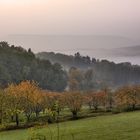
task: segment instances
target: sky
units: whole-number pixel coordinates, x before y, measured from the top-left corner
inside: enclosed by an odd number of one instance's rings
[[[140,38],[140,27],[139,29],[140,21],[140,0],[0,0],[0,27],[1,35],[14,34],[96,34],[104,34],[125,36],[138,39]]]
[[[75,51],[84,50],[84,53],[88,54],[89,52],[92,57],[92,52],[96,53],[98,58],[107,57],[101,53],[97,53],[95,50],[99,48],[98,52],[101,52],[101,48],[105,49],[108,48],[119,47],[133,46],[140,45],[140,0],[0,0],[0,39],[5,39],[11,43],[16,45],[20,45],[26,48],[32,48],[34,52],[43,51],[49,51],[58,50],[58,52],[73,53],[69,51],[71,49]],[[90,36],[84,38],[74,37],[70,38],[69,35],[71,36],[75,35],[80,36]],[[17,35],[15,38],[8,35]],[[23,35],[22,37],[18,38],[18,35]],[[47,34],[46,38],[42,36]],[[42,43],[38,48],[41,41]],[[37,37],[33,36],[37,34]],[[56,37],[56,35],[59,36],[61,37]],[[140,47],[136,48],[140,49]],[[111,52],[112,50],[108,51]],[[64,36],[67,35],[67,37]]]

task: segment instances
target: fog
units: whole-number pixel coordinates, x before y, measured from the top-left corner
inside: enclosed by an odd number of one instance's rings
[[[139,29],[140,21],[140,0],[26,0],[22,1],[16,0],[0,0],[0,39],[3,40],[9,41],[9,43],[22,46],[26,48],[32,48],[32,50],[36,52],[45,51],[53,51],[65,53],[70,54],[74,53],[75,51],[79,51],[83,54],[88,54],[91,56],[101,58],[107,58],[113,60],[120,63],[120,59],[118,58],[118,62],[116,56],[117,57],[122,57],[124,54],[118,56],[118,52],[117,54],[111,53],[113,48],[117,48],[120,50],[124,47],[129,47],[138,46],[140,43],[140,27]],[[126,56],[124,60],[128,60],[132,62],[129,58],[132,55]],[[133,61],[133,63],[137,63],[137,61]],[[111,56],[114,55],[114,57]]]

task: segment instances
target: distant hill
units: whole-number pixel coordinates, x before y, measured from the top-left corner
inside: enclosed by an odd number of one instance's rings
[[[34,52],[46,51],[51,52],[51,51],[64,53],[67,54],[74,54],[74,53],[79,51],[82,54],[87,54],[92,57],[94,56],[98,58],[100,58],[108,55],[106,51],[106,49],[118,48],[119,47],[132,46],[137,44],[137,42],[129,38],[124,37],[120,36],[106,35],[26,35],[26,34],[20,35],[10,35],[3,38],[3,40],[7,40],[10,44],[14,44],[18,46],[20,45],[25,48],[27,49],[31,47]],[[103,51],[99,51],[103,49],[105,50]]]
[[[136,45],[138,46],[132,46],[117,48],[113,48],[111,51],[112,55],[117,56],[131,57],[140,57],[140,45]]]

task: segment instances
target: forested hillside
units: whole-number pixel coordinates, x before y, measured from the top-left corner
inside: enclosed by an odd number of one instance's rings
[[[131,65],[131,63],[127,62],[117,64],[113,62],[111,62],[107,60],[100,60],[93,58],[88,57],[90,56],[81,56],[80,53],[76,53],[73,57],[71,54],[71,56],[58,53],[48,52],[41,52],[43,53],[38,53],[36,56],[41,59],[45,60],[49,60],[53,63],[60,63],[64,68],[68,70],[69,69],[72,67],[75,67],[81,70],[82,71],[89,70],[89,69],[93,71],[93,74],[89,75],[89,78],[92,83],[94,83],[94,87],[97,88],[102,88],[107,86],[113,88],[111,87],[117,88],[115,87],[131,84],[140,84],[140,66],[136,65]],[[81,79],[80,81],[82,81]]]
[[[71,90],[82,90],[86,91],[99,89],[109,87],[112,89],[121,86],[132,84],[140,84],[140,66],[135,65],[131,65],[131,63],[126,62],[117,64],[113,62],[109,62],[108,60],[98,60],[94,58],[90,58],[89,56],[81,56],[80,53],[76,53],[74,56],[70,56],[62,54],[48,53],[47,52],[39,53],[35,56],[31,49],[26,50],[21,47],[17,47],[13,45],[10,45],[6,42],[0,42],[0,87],[7,87],[8,84],[13,83],[17,84],[24,80],[33,80],[39,83],[39,86],[44,89],[55,91],[63,91],[67,88]]]
[[[13,83],[19,83],[24,80],[33,80],[38,82],[41,88],[56,91],[63,91],[65,88],[67,84],[67,79],[66,72],[62,69],[61,65],[57,64],[51,64],[50,61],[46,60],[41,60],[36,58],[33,52],[32,52],[30,48],[28,51],[24,49],[21,47],[17,47],[13,45],[12,46],[10,45],[6,42],[0,42],[0,86],[2,87],[6,87],[8,84]]]

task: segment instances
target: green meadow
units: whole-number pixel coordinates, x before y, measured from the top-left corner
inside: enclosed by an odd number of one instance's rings
[[[58,124],[52,124],[41,127],[37,127],[23,130],[16,130],[12,131],[0,132],[0,140],[28,140],[30,135],[37,135],[46,136],[46,140],[139,140],[140,138],[140,113],[139,111],[137,112],[133,112],[117,114],[113,115],[101,116],[89,118],[78,120],[73,121],[69,121]],[[59,138],[57,137],[59,134]],[[40,140],[38,139],[36,138],[36,140]]]

